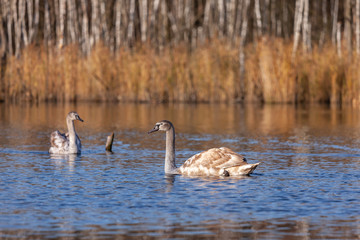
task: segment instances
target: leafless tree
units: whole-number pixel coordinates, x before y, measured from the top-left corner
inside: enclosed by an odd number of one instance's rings
[[[205,0],[201,1],[181,0],[176,1],[144,0],[81,0],[77,1],[67,0],[0,0],[1,21],[0,32],[2,37],[1,42],[8,56],[21,54],[21,49],[31,44],[38,44],[42,43],[47,47],[62,47],[68,44],[78,44],[85,57],[91,52],[93,46],[100,41],[112,51],[118,51],[121,47],[132,48],[141,44],[149,44],[155,48],[160,49],[167,45],[180,44],[188,45],[190,50],[215,37],[221,38],[232,43],[242,41],[242,46],[253,41],[257,41],[258,36],[274,36],[293,40],[293,57],[302,41],[304,51],[310,51],[314,41],[321,46],[327,41],[331,40],[333,46],[337,47],[337,37],[338,31],[343,35],[344,46],[350,53],[352,44],[358,53],[360,50],[360,13],[359,0],[321,0],[317,1],[301,0]],[[246,26],[246,38],[243,37],[245,33],[243,26]],[[244,12],[245,6],[250,11]],[[338,23],[343,27],[339,30]]]

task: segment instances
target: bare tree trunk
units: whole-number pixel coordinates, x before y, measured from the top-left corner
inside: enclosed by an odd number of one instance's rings
[[[34,28],[33,23],[33,16],[34,18],[33,9],[33,4],[32,6],[33,1],[31,0],[26,0],[28,21],[28,39],[29,43],[31,43],[33,35]]]
[[[0,64],[1,62],[0,69],[0,100],[1,98],[2,88],[1,90],[2,85],[3,71],[4,71],[2,63],[6,56],[6,45],[5,30],[3,26],[3,18],[5,17],[4,15],[0,15]]]
[[[303,17],[304,0],[297,0],[296,2],[295,15],[294,21],[295,19],[294,28],[294,43],[292,53],[292,60],[295,57],[299,42],[301,26],[302,25]]]
[[[32,42],[33,42],[35,36],[37,35],[39,26],[40,13],[39,12],[40,2],[39,0],[35,0],[35,11],[34,22],[33,31],[32,29],[30,37]]]
[[[50,19],[49,6],[48,1],[44,1],[44,33],[44,37],[45,41],[44,41],[46,49],[47,48],[48,48],[50,44],[49,44],[51,37],[51,32]]]
[[[176,21],[179,27],[178,26],[177,32],[178,30],[178,35],[177,37],[178,41],[182,41],[184,38],[184,28],[181,26],[184,26],[185,19],[184,18],[184,11],[185,7],[184,0],[179,0],[177,1],[173,1],[177,4],[175,5],[176,7],[175,13],[176,15]],[[214,0],[210,0],[206,2],[211,2]],[[205,14],[206,16],[206,13]],[[205,23],[204,24],[205,26]]]
[[[227,15],[226,13],[227,19],[227,37],[228,39],[233,37],[234,32],[235,18],[236,14],[236,10],[235,6],[236,6],[235,0],[231,0],[226,2],[226,7]]]
[[[3,5],[5,6],[7,10],[6,14],[7,24],[7,30],[8,42],[7,40],[8,46],[8,51],[10,55],[13,55],[13,40],[12,35],[13,37],[12,30],[12,7],[10,3],[10,0],[9,0]]]
[[[185,42],[192,44],[191,43],[191,24],[193,20],[192,18],[191,5],[192,2],[190,0],[186,0],[185,5],[184,13],[185,19],[185,29],[186,29],[184,33],[185,37]]]
[[[259,0],[255,0],[255,7],[254,7],[256,19],[257,33],[259,37],[262,36],[262,26],[261,19],[260,4]]]
[[[16,1],[12,1],[12,10],[13,20],[15,35],[15,40],[14,38],[15,44],[15,56],[17,56],[18,57],[20,53],[21,35],[21,25],[19,22],[18,18]]]
[[[21,29],[21,33],[25,47],[26,46],[29,44],[27,31],[26,26],[26,19],[25,21],[26,13],[26,4],[25,0],[19,0],[18,4],[19,16],[19,22]]]
[[[344,37],[346,45],[346,48],[349,54],[351,54],[351,12],[351,0],[345,0],[344,5],[345,3],[344,10],[344,18],[345,23],[344,28]]]
[[[264,33],[271,34],[271,22],[268,21],[271,21],[269,12],[270,6],[270,0],[265,0],[265,4],[262,5],[263,9],[263,13],[262,16],[264,16],[263,21],[263,25]]]
[[[64,38],[63,40],[64,34],[64,24],[65,4],[65,0],[55,0],[55,5],[56,31],[56,40],[57,46],[58,48],[62,48],[64,43]]]
[[[148,10],[147,6],[148,4],[148,0],[138,0],[140,1],[139,6],[140,18],[141,26],[140,24],[141,32],[141,40],[143,43],[146,42],[147,38],[147,26]]]
[[[57,45],[60,50],[64,45],[65,37],[64,31],[65,27],[65,22],[66,4],[66,0],[59,0],[59,31],[57,34],[57,40],[58,44]]]
[[[327,16],[327,0],[322,0],[322,5],[321,9],[322,15],[322,30],[320,34],[319,40],[319,44],[321,48],[323,46],[325,42],[325,38],[327,34],[327,23],[328,25]]]
[[[88,17],[87,6],[85,0],[81,0],[82,18],[82,38],[81,36],[82,42],[82,49],[85,54],[86,55],[88,55],[90,53],[91,45],[90,46],[89,32]]]
[[[35,33],[36,34],[39,22],[39,0],[35,0],[33,6],[33,0],[26,0],[28,21],[28,39],[29,43],[32,43]],[[32,10],[34,9],[35,11]]]
[[[91,20],[91,32],[90,45],[93,46],[98,42],[100,37],[99,16],[99,4],[98,0],[91,0],[92,9]]]
[[[121,0],[117,0],[115,4],[115,49],[118,50],[120,49],[121,41]]]
[[[163,46],[169,43],[187,43],[191,46],[203,39],[215,37],[225,37],[231,40],[241,39],[244,16],[243,8],[246,4],[246,0],[209,0],[203,1],[181,0],[174,1],[146,0],[81,0],[77,1],[69,0],[1,0],[1,10],[3,29],[6,40],[7,52],[19,56],[23,47],[36,41],[44,40],[44,44],[51,44],[50,41],[54,41],[54,45],[61,47],[66,43],[79,42],[84,53],[88,54],[95,43],[102,38],[106,45],[111,47],[111,51],[119,49],[121,44],[133,46],[136,41],[143,43],[149,40],[153,46]],[[249,39],[266,34],[272,34],[278,36],[290,37],[292,31],[288,27],[294,25],[293,31],[294,43],[292,51],[293,57],[302,41],[304,51],[311,51],[312,36],[319,41],[320,47],[324,44],[327,38],[331,38],[335,48],[337,48],[338,22],[342,23],[344,30],[344,46],[348,53],[352,51],[352,36],[356,42],[356,51],[360,53],[360,39],[359,0],[330,0],[313,1],[305,0],[296,0],[294,23],[288,23],[292,18],[293,1],[279,0],[254,0],[249,2],[248,8],[253,8],[250,13],[246,13],[248,29],[252,34]],[[311,34],[311,28],[319,32]],[[39,37],[37,31],[44,34]],[[39,25],[40,17],[43,23]],[[115,9],[108,12],[111,7]]]
[[[337,52],[339,57],[342,57],[341,42],[341,23],[338,23],[337,26],[336,32]]]
[[[5,48],[6,50],[6,43],[5,34],[5,30],[3,26],[3,17],[4,19],[5,15],[3,15],[3,9],[1,9],[0,22],[0,58],[2,58],[6,53]],[[0,76],[0,95],[1,93],[1,74]],[[1,69],[2,69],[1,65],[0,68]]]
[[[130,13],[128,29],[127,36],[128,44],[129,46],[133,46],[134,44],[133,36],[134,32],[134,28],[135,14],[135,0],[130,0]]]
[[[332,41],[334,45],[336,43],[337,33],[337,26],[338,16],[339,0],[334,0],[334,6],[332,15],[333,15],[332,32]]]
[[[310,42],[311,42],[310,38],[311,34],[310,33],[309,14],[309,0],[303,0],[304,2],[303,16],[302,29],[303,45],[303,49],[306,53],[307,52],[311,49]]]
[[[4,6],[1,10],[0,21],[0,63],[2,63],[2,59],[5,59],[6,53],[6,45],[5,30],[3,24],[3,18],[6,19],[6,14],[4,14]],[[2,74],[4,70],[2,64],[0,66],[0,98],[1,100],[2,88],[2,82],[3,74]]]
[[[171,29],[173,33],[174,36],[173,37],[175,45],[179,43],[180,40],[179,35],[179,30],[176,23],[176,20],[172,12],[169,11],[168,13],[168,17],[171,24]]]
[[[245,43],[246,38],[248,29],[248,19],[247,12],[250,2],[250,0],[245,0],[243,4],[244,4],[243,8],[242,17],[242,22],[240,39],[239,56],[240,79],[240,85],[242,93],[241,95],[244,95],[244,91],[245,85],[244,81],[245,77],[245,55],[244,51]]]
[[[100,4],[100,21],[101,31],[101,35],[105,44],[108,45],[109,45],[110,34],[109,33],[106,18],[106,12],[105,1],[101,1]]]
[[[213,0],[207,0],[206,3],[204,13],[204,26],[205,32],[208,38],[211,38],[213,35],[213,30],[212,28],[213,24],[210,24],[211,11],[213,4]]]
[[[162,20],[160,24],[161,24],[160,38],[159,43],[160,41],[160,49],[162,50],[166,43],[167,23],[167,10],[166,1],[161,1],[161,7],[160,5],[161,11],[160,10],[161,16],[161,18]]]
[[[155,0],[153,4],[153,9],[152,13],[150,17],[150,40],[153,42],[155,40],[156,36],[156,26],[155,28],[156,20],[156,16],[159,8],[160,0]]]
[[[222,0],[218,0],[219,19],[218,31],[220,39],[222,36],[223,38],[224,33],[225,23],[225,16],[224,1]]]
[[[67,26],[70,37],[70,42],[76,42],[77,40],[77,35],[78,35],[76,26],[77,18],[76,13],[76,9],[75,2],[72,0],[67,0],[67,10],[68,14],[67,21]],[[83,26],[84,28],[87,26]]]
[[[356,0],[355,12],[356,18],[355,24],[356,24],[355,28],[356,40],[356,50],[357,54],[360,54],[360,0]]]
[[[285,38],[288,39],[290,36],[288,25],[289,25],[289,13],[287,5],[287,1],[286,0],[282,0],[283,12],[283,33]]]
[[[275,35],[276,33],[276,5],[275,0],[269,0],[271,1],[270,4],[271,23],[271,35]]]

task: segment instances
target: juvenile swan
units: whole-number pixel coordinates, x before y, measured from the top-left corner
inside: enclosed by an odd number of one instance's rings
[[[225,176],[248,175],[252,173],[260,163],[248,164],[245,158],[229,149],[224,147],[218,148],[213,148],[193,156],[186,160],[182,166],[178,168],[175,163],[175,130],[173,125],[170,121],[164,120],[156,123],[153,129],[148,132],[149,134],[160,130],[166,132],[166,145],[165,168],[165,173],[170,174],[182,174],[192,176]]]
[[[68,133],[64,134],[61,133],[57,130],[51,133],[51,146],[49,150],[49,153],[54,154],[72,154],[81,153],[81,142],[77,134],[76,133],[74,124],[74,120],[78,120],[82,122],[84,121],[79,117],[78,113],[71,111],[73,112],[69,112],[66,118],[66,121],[68,129]]]

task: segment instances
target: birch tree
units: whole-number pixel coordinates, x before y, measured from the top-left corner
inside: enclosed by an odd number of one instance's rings
[[[338,16],[339,0],[334,0],[334,5],[332,9],[332,15],[333,19],[332,24],[332,43],[334,44],[336,43],[337,33]]]
[[[299,42],[300,34],[301,27],[303,19],[303,12],[305,0],[297,0],[296,2],[295,15],[294,34],[294,40],[292,54],[292,59],[294,59],[298,46]]]
[[[88,18],[87,5],[85,0],[81,0],[82,24],[82,37],[80,38],[82,43],[82,49],[86,56],[87,55],[90,53],[91,46],[89,37],[88,24]]]
[[[166,45],[172,45],[185,44],[196,48],[200,44],[215,37],[229,43],[241,42],[243,48],[247,43],[257,41],[257,37],[265,35],[293,39],[292,58],[302,41],[304,51],[309,52],[315,40],[321,47],[330,39],[333,47],[337,48],[338,28],[338,22],[342,27],[340,31],[344,40],[344,47],[350,54],[352,43],[356,52],[360,52],[359,21],[359,0],[320,0],[316,1],[302,0],[255,0],[251,1],[227,0],[209,0],[199,1],[185,0],[171,1],[149,0],[81,0],[77,1],[69,0],[1,0],[2,29],[2,45],[6,44],[6,52],[10,55],[19,56],[23,48],[30,44],[41,42],[47,47],[61,47],[71,43],[78,44],[82,52],[86,57],[90,53],[93,46],[100,41],[112,51],[116,51],[122,47],[127,48],[132,48],[138,44],[147,44],[158,49]],[[243,38],[245,22],[247,26],[246,38]],[[248,13],[243,10],[247,5]]]
[[[260,4],[259,0],[255,0],[255,6],[254,8],[256,19],[257,32],[258,36],[261,36],[262,34],[262,26],[261,19]]]
[[[243,8],[242,17],[243,15],[242,22],[240,39],[239,58],[240,78],[242,92],[244,89],[244,83],[245,63],[245,55],[244,51],[245,41],[247,36],[248,28],[248,16],[247,16],[249,4],[250,4],[250,0],[245,0],[243,3]]]
[[[344,39],[346,43],[346,47],[350,55],[351,49],[351,0],[345,0],[344,3],[344,22],[345,20],[344,29]]]
[[[356,45],[356,50],[357,54],[360,54],[360,0],[356,0],[355,13],[356,18],[355,22],[356,26],[355,25]]]

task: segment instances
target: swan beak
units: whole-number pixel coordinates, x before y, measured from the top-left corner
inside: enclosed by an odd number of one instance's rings
[[[77,114],[76,119],[82,122],[84,122],[84,120],[82,120]]]
[[[148,132],[148,134],[155,132],[159,130],[159,126],[157,125],[155,125],[153,129]]]

